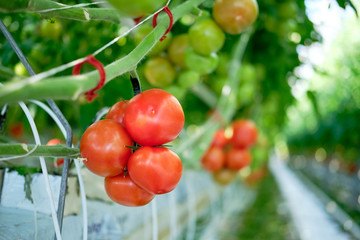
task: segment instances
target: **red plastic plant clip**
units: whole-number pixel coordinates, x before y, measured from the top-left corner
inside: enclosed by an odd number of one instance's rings
[[[135,24],[135,25],[139,24],[141,20],[144,16],[144,15],[141,16],[137,18],[134,18],[133,20]]]
[[[168,7],[168,5],[165,5],[165,6],[162,10],[155,14],[153,20],[152,25],[153,23],[153,28],[155,28],[157,24],[157,18],[160,12],[164,11],[165,12],[166,12],[169,17],[170,22],[169,26],[167,30],[161,38],[160,41],[162,41],[167,37],[166,34],[169,33],[173,25],[173,17],[172,13]]]
[[[93,66],[98,70],[100,77],[98,84],[96,87],[86,92],[85,93],[87,100],[90,102],[99,95],[94,91],[101,89],[105,83],[106,75],[104,68],[101,62],[100,62],[92,55],[88,55],[84,61],[74,66],[72,74],[75,75],[79,75],[80,73],[81,68],[84,63],[87,63]]]

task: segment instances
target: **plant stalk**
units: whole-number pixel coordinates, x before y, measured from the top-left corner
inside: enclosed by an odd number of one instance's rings
[[[26,78],[23,80],[16,80],[14,79],[4,84],[0,89],[0,105],[3,105],[7,103],[15,103],[19,101],[25,101],[30,99],[41,100],[49,98],[56,100],[76,100],[82,93],[95,87],[99,79],[99,75],[97,71],[93,71],[91,72],[75,76],[69,76],[51,77],[36,81],[31,81],[31,78]],[[160,14],[157,27],[132,51],[126,56],[113,62],[105,67],[106,75],[106,83],[107,83],[118,76],[136,69],[137,65],[160,39],[167,29],[169,22],[168,15]],[[195,7],[206,0],[194,0],[192,1],[187,1],[172,10],[174,21],[177,20],[185,14],[189,13]]]
[[[42,17],[47,18],[53,18],[53,17],[80,21],[99,20],[108,21],[116,23],[120,23],[120,14],[116,9],[112,8],[88,8],[72,6],[67,5],[63,4],[50,0],[16,0],[14,1],[0,1],[0,12],[23,12],[23,11],[39,13]],[[50,9],[54,10],[48,11]],[[70,7],[72,8],[65,8]]]
[[[37,146],[33,144],[28,144],[30,145],[24,144],[16,143],[14,144],[0,144],[0,158],[3,158],[13,156],[19,156],[19,158],[26,154],[30,153],[36,146],[36,148],[33,152],[25,156],[37,157],[41,156],[46,157],[64,157],[75,158],[80,157],[80,153],[78,148],[73,148],[64,146],[60,144],[51,146],[43,145]]]

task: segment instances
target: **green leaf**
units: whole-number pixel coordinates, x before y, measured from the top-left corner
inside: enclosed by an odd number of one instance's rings
[[[359,16],[356,8],[350,0],[337,0],[337,2],[341,8],[345,9],[346,6],[350,6],[355,12],[357,16]]]

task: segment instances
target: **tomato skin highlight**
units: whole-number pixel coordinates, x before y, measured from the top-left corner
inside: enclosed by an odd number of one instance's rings
[[[223,168],[225,164],[225,153],[222,148],[218,147],[212,147],[208,149],[208,150],[204,155],[202,158],[201,162],[203,167],[208,171],[211,172],[217,171]]]
[[[80,152],[82,157],[88,159],[84,161],[85,166],[92,172],[100,176],[105,177],[118,175],[122,173],[132,152],[132,150],[126,146],[132,146],[133,142],[124,128],[118,123],[110,119],[106,119],[95,122],[87,128],[82,137],[80,143]]]
[[[110,177],[106,177],[104,183],[106,192],[112,201],[125,206],[132,207],[143,206],[154,200],[155,194],[146,191],[134,183],[130,177],[128,173]]]
[[[233,133],[232,137],[230,141],[235,147],[240,148],[245,148],[250,147],[255,143],[257,139],[258,133],[256,126],[252,121],[240,119],[240,120],[235,121],[232,125]]]
[[[119,123],[123,126],[124,126],[124,121],[127,104],[125,101],[120,101],[116,103],[110,108],[110,109],[106,116],[106,119],[111,119]]]
[[[226,165],[229,169],[237,171],[249,165],[250,165],[252,158],[250,153],[247,149],[231,148],[226,152]]]
[[[176,187],[180,180],[182,175],[182,164],[180,159],[176,153],[165,147],[152,147],[146,146],[139,149],[134,153],[131,156],[128,163],[128,171],[130,176],[137,185],[150,192],[156,194],[162,194],[167,193],[171,191]]]
[[[133,140],[142,146],[155,146],[167,143],[175,139],[183,128],[185,119],[184,113],[180,103],[173,95],[161,89],[150,89],[138,94],[129,101],[126,111],[125,120],[125,125],[126,129]]]

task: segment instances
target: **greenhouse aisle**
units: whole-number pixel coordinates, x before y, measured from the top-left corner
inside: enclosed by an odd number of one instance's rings
[[[302,240],[344,240],[353,239],[350,235],[344,232],[331,216],[327,213],[324,205],[320,201],[297,177],[278,156],[273,156],[270,162],[270,169],[275,177],[281,191],[287,204],[295,226],[301,239]]]

